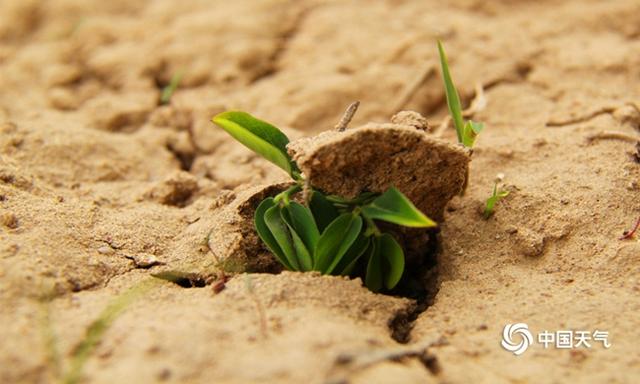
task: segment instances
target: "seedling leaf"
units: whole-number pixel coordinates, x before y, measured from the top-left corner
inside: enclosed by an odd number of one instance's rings
[[[163,88],[160,100],[161,104],[168,104],[173,94],[176,90],[178,88],[179,84],[182,79],[184,73],[182,70],[178,70],[172,77],[169,84]]]
[[[265,214],[267,210],[276,206],[273,198],[269,197],[261,202],[255,212],[254,219],[257,232],[260,238],[266,244],[268,249],[272,252],[279,262],[283,264],[287,269],[291,270],[292,268],[283,251],[267,225],[265,221]]]
[[[362,227],[362,218],[352,213],[344,213],[334,220],[324,231],[320,237],[315,252],[315,262],[314,269],[326,274],[330,273],[336,266],[357,237]]]
[[[295,249],[298,262],[301,267],[300,271],[309,271],[312,269],[313,263],[312,257],[309,251],[305,245],[303,241],[293,228],[288,224],[293,241],[294,249]]]
[[[86,329],[84,337],[79,344],[75,347],[70,360],[68,370],[59,382],[67,384],[75,384],[81,382],[83,371],[87,361],[95,351],[105,333],[106,333],[118,317],[131,305],[139,298],[156,286],[154,280],[148,280],[137,284],[118,296],[109,303],[95,320]]]
[[[362,213],[369,218],[381,220],[408,227],[433,227],[437,225],[434,221],[430,219],[414,206],[410,200],[395,187],[391,187],[383,194],[378,197],[369,204],[362,207]]]
[[[376,292],[380,291],[383,285],[382,268],[382,264],[380,255],[377,249],[379,242],[379,238],[374,238],[368,250],[369,258],[367,266],[366,274],[365,279],[365,284],[371,291]]]
[[[216,124],[245,146],[267,159],[284,170],[294,178],[299,172],[295,164],[287,153],[286,146],[290,140],[279,129],[272,125],[256,118],[247,113],[238,111],[228,111],[217,115],[211,120]]]
[[[362,230],[356,239],[342,259],[335,268],[334,270],[336,274],[343,275],[347,275],[351,274],[357,262],[367,249],[370,243],[370,237],[365,236]]]
[[[299,234],[307,249],[314,250],[320,237],[320,234],[312,213],[310,209],[296,202],[290,202],[286,209],[288,214],[287,216],[289,221],[288,224]]]
[[[404,253],[401,247],[393,237],[387,233],[383,233],[380,237],[378,242],[379,246],[377,251],[385,262],[386,266],[385,271],[384,282],[386,289],[392,289],[397,285],[401,278],[404,271],[405,263]]]
[[[286,224],[282,219],[279,206],[276,205],[267,209],[264,216],[265,222],[266,225],[272,234],[278,245],[284,254],[288,263],[292,270],[300,270],[300,266],[298,262],[291,235]]]
[[[452,117],[456,130],[458,141],[464,144],[463,139],[464,119],[463,121],[462,110],[459,96],[452,79],[448,65],[448,61],[442,44],[439,40],[437,42],[439,53],[442,71],[443,80],[445,85],[445,91],[448,107]]]
[[[509,191],[503,190],[498,191],[497,182],[494,186],[492,194],[487,200],[483,214],[485,219],[487,219],[493,214],[495,205],[499,200],[509,195]]]
[[[477,135],[481,132],[484,127],[484,123],[476,122],[469,120],[464,124],[463,138],[462,142],[464,146],[469,147],[469,148],[473,146],[475,142]]]
[[[331,203],[326,198],[323,194],[317,191],[313,191],[311,197],[309,204],[309,208],[310,208],[316,221],[318,229],[321,232],[334,220],[338,217],[339,213]]]

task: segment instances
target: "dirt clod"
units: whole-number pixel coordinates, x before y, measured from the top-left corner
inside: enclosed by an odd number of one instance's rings
[[[427,119],[418,113],[413,111],[402,111],[391,117],[391,122],[395,124],[413,127],[422,130],[426,132],[431,132],[432,130],[428,123]]]
[[[363,192],[385,192],[389,187],[394,186],[404,193],[416,206],[436,221],[442,221],[444,208],[451,198],[463,192],[468,173],[469,153],[461,147],[427,135],[424,131],[406,125],[369,123],[369,124],[342,132],[328,131],[314,137],[301,139],[289,144],[288,148],[290,153],[311,184],[326,193],[353,198]],[[416,113],[407,112],[396,119],[405,123],[421,120]]]
[[[167,205],[181,207],[187,204],[189,200],[198,189],[198,180],[192,175],[183,171],[179,171],[170,176],[155,186],[145,194],[145,197],[162,204]]]
[[[288,187],[290,183],[283,183],[274,185],[251,187],[237,194],[234,200],[216,212],[216,219],[207,240],[207,244],[217,262],[218,267],[226,273],[251,272],[277,272],[283,269],[280,265],[265,247],[255,232],[254,221],[255,210],[260,202],[267,197],[275,195]]]
[[[2,224],[6,227],[10,229],[14,229],[18,228],[19,224],[18,217],[14,214],[9,212],[5,212],[0,216]]]

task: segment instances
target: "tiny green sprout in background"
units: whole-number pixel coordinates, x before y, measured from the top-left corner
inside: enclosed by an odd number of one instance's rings
[[[58,339],[55,333],[53,321],[50,307],[53,296],[45,295],[41,302],[43,314],[42,323],[46,354],[54,379],[63,384],[76,384],[82,382],[84,370],[88,361],[95,352],[103,337],[118,317],[136,301],[158,285],[155,279],[147,279],[133,286],[112,300],[86,329],[83,339],[74,347],[64,370],[62,356],[58,348]]]
[[[169,84],[164,87],[161,94],[160,100],[161,104],[168,104],[173,94],[178,87],[182,79],[184,73],[182,70],[178,70],[172,77]]]
[[[509,195],[509,191],[499,188],[499,184],[504,180],[504,174],[498,174],[495,180],[493,189],[492,194],[486,201],[484,212],[483,214],[485,219],[487,219],[492,215],[494,211],[495,205],[499,200]]]
[[[437,42],[441,65],[447,103],[457,134],[458,141],[466,147],[473,147],[476,137],[482,130],[484,126],[482,123],[469,120],[465,122],[463,118],[461,103],[459,96],[452,79],[448,65],[448,61],[442,43],[439,41]]]
[[[340,196],[328,195],[312,187],[307,201],[296,200],[296,196],[301,195],[306,182],[298,167],[288,154],[286,148],[289,140],[279,129],[244,112],[230,111],[215,116],[212,121],[241,143],[287,172],[295,182],[291,187],[275,196],[264,199],[257,207],[254,218],[256,231],[262,241],[280,263],[288,270],[301,271],[318,271],[323,274],[342,275],[363,274],[366,287],[376,292],[384,289],[392,289],[400,282],[405,266],[404,252],[395,238],[378,227],[375,221],[383,221],[407,227],[427,228],[437,226],[434,222],[417,209],[407,197],[394,187],[381,194],[364,193],[353,199],[347,199]]]

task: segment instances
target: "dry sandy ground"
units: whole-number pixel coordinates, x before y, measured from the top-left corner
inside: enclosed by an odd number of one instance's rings
[[[558,383],[562,382],[629,383],[640,382],[640,241],[617,239],[639,217],[640,165],[634,159],[634,141],[589,138],[607,130],[640,136],[640,4],[636,1],[500,1],[462,0],[448,6],[439,1],[197,1],[4,1],[0,3],[0,360],[0,382],[50,382],[58,377],[45,345],[51,327],[65,368],[85,329],[116,296],[157,272],[174,269],[208,277],[215,263],[204,242],[222,209],[250,186],[284,180],[284,174],[231,140],[208,121],[213,114],[231,108],[249,111],[284,128],[292,138],[331,129],[349,101],[363,102],[353,124],[386,120],[401,107],[416,110],[435,123],[446,114],[434,40],[441,36],[449,53],[452,71],[466,103],[472,98],[475,82],[484,85],[488,105],[473,118],[487,123],[474,152],[467,195],[452,200],[442,225],[437,277],[439,291],[426,311],[414,311],[412,300],[369,293],[358,280],[293,273],[238,275],[217,295],[210,286],[186,289],[166,281],[157,284],[117,318],[87,362],[84,379],[93,383],[134,382],[430,383]],[[537,343],[519,357],[499,347],[504,324],[525,321],[533,333],[545,330],[608,330],[611,348],[545,349]],[[479,212],[497,173],[504,173],[512,193],[498,205],[495,216],[485,222]],[[159,89],[179,70],[185,75],[169,106],[158,106]],[[165,264],[142,270],[130,258],[155,257]],[[405,332],[412,313],[418,316],[403,345],[390,336]],[[423,75],[426,82],[404,103],[403,94]],[[453,141],[455,134],[450,129],[443,136]]]

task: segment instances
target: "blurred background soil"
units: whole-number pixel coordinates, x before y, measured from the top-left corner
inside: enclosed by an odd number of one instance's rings
[[[221,210],[249,187],[286,180],[281,171],[249,152],[209,122],[214,113],[241,108],[281,127],[294,139],[332,128],[349,102],[360,100],[361,106],[351,125],[386,121],[400,109],[417,110],[435,125],[447,114],[434,41],[442,38],[465,106],[472,100],[476,83],[483,86],[488,105],[473,117],[487,124],[474,151],[467,194],[451,202],[441,225],[441,251],[438,257],[438,290],[434,304],[419,314],[409,299],[372,294],[356,280],[297,273],[238,275],[217,295],[210,286],[188,288],[162,282],[118,317],[86,364],[85,382],[348,383],[588,382],[631,383],[640,381],[640,258],[640,241],[617,239],[639,217],[640,170],[634,140],[640,136],[640,4],[636,1],[393,1],[154,1],[2,0],[0,8],[0,382],[51,382],[58,377],[45,342],[52,329],[64,367],[87,327],[113,299],[154,272],[180,270],[207,276],[215,261],[205,244]],[[503,326],[525,321],[531,330],[606,330],[612,346],[562,350],[534,345],[518,358],[500,347]],[[480,213],[497,173],[503,173],[511,191],[486,222]],[[184,76],[169,105],[159,105],[160,92],[178,72]],[[397,343],[391,335],[403,331],[408,344]],[[443,136],[455,141],[451,128]],[[409,330],[411,314],[419,316]]]

